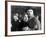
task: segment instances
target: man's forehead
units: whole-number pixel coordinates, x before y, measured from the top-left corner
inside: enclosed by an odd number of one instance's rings
[[[31,9],[27,10],[30,11],[34,11]]]

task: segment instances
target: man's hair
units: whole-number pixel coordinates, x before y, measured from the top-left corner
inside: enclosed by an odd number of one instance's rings
[[[33,9],[33,11],[34,16],[37,16],[36,9],[32,8],[33,7],[29,7],[27,8],[26,8],[25,12],[26,12],[31,9],[32,11]]]

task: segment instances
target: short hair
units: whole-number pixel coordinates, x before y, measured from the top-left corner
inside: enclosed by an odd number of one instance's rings
[[[28,13],[34,15],[34,13],[33,9],[28,9],[27,11],[27,15]]]
[[[28,9],[27,11],[34,10],[32,9]]]
[[[33,10],[33,13],[36,18],[37,16],[36,9],[32,8],[33,7],[30,7],[26,8],[25,12],[26,12],[31,9]]]

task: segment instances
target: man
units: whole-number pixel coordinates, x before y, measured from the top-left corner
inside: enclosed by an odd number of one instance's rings
[[[40,25],[41,27],[40,22],[38,19],[38,15],[37,17],[35,17],[32,9],[28,9],[27,12],[29,18],[28,22],[29,20],[29,26],[32,30],[36,30],[34,29],[39,30],[40,30]]]

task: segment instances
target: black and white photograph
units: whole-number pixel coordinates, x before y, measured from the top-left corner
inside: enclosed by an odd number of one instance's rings
[[[36,7],[24,6],[11,6],[11,22],[12,26],[11,27],[11,31],[26,31],[37,30],[41,30],[41,25],[40,27],[41,23],[41,7]]]
[[[8,26],[7,24],[8,35],[17,35],[30,34],[37,34],[44,33],[44,4],[34,3],[29,3],[25,2],[27,3],[19,2],[8,2],[7,11],[8,12],[7,15],[8,13],[7,18],[8,16],[7,20]]]

